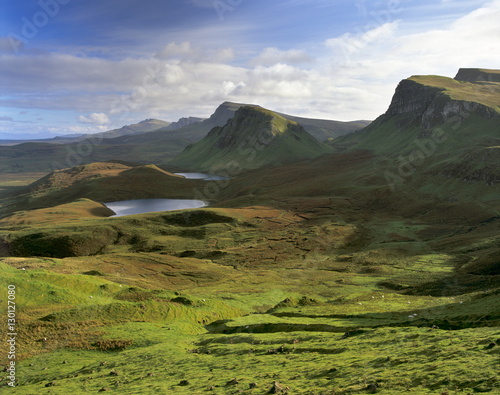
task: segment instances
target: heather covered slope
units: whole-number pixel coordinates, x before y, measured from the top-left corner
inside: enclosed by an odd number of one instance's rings
[[[239,109],[234,117],[225,126],[212,129],[204,139],[186,148],[171,164],[179,167],[196,170],[215,171],[227,170],[229,165],[239,169],[249,169],[272,165],[288,163],[313,158],[329,152],[329,148],[318,141],[305,131],[303,127],[296,123],[286,119],[277,114],[259,107],[247,106]]]

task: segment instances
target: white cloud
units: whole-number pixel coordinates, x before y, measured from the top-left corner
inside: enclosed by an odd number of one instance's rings
[[[453,77],[460,67],[470,67],[497,68],[500,64],[500,53],[497,49],[500,35],[500,1],[495,0],[446,26],[426,31],[418,31],[418,27],[409,25],[418,32],[405,31],[409,26],[400,21],[386,24],[365,33],[349,34],[327,40],[324,45],[331,50],[330,72],[349,81],[350,86],[363,89],[377,99],[371,103],[366,101],[365,114],[373,117],[375,112],[382,113],[389,103],[396,85],[400,80],[416,74],[435,74]]]
[[[292,64],[296,64],[307,63],[312,62],[312,58],[304,51],[295,49],[287,50],[281,50],[275,47],[268,47],[263,50],[257,57],[252,60],[251,64],[256,65],[260,65],[269,66],[281,63]]]
[[[180,43],[172,42],[165,46],[162,51],[157,54],[157,57],[162,58],[174,58],[181,57],[179,58],[192,57],[196,52],[192,47],[190,42],[186,42]]]
[[[391,23],[386,23],[358,34],[346,33],[339,37],[337,37],[326,40],[325,45],[329,48],[335,51],[335,55],[339,57],[348,58],[354,54],[362,51],[369,47],[379,44],[385,45],[387,44],[387,40],[394,36],[398,27],[398,22],[389,22]]]
[[[42,53],[36,54],[24,53],[19,55],[7,54],[0,54],[0,75],[7,75],[11,78],[2,79],[2,90],[14,93],[50,92],[53,94],[59,91],[74,92],[86,92],[113,91],[120,87],[124,90],[128,90],[135,85],[140,83],[143,76],[147,72],[146,68],[151,65],[151,61],[147,59],[139,59],[127,58],[118,61],[56,53]]]
[[[106,114],[102,113],[91,113],[93,114],[89,114],[89,116],[80,115],[78,118],[79,122],[86,123],[94,124],[98,125],[102,125],[110,123],[110,120]]]
[[[226,48],[210,49],[210,50],[197,46],[193,46],[191,42],[186,41],[181,43],[173,42],[166,45],[162,50],[155,54],[155,58],[163,60],[183,60],[198,61],[221,62],[226,62],[232,60],[235,56],[233,48]]]

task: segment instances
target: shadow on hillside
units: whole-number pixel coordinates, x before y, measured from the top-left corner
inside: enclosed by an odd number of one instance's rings
[[[424,309],[410,309],[402,311],[358,314],[351,315],[347,314],[320,315],[286,311],[271,314],[272,316],[283,318],[283,322],[267,322],[237,326],[235,321],[229,320],[220,320],[205,326],[208,332],[214,334],[307,332],[320,332],[343,333],[347,334],[360,328],[401,327],[421,327],[436,328],[446,330],[456,330],[480,327],[492,327],[500,325],[500,311],[494,307],[500,293],[500,288],[480,293],[465,301],[457,299],[452,303]],[[327,319],[339,319],[345,323],[340,325],[320,323],[310,323],[313,318],[323,321]],[[300,318],[305,318],[309,323],[299,323]],[[294,323],[286,322],[286,318],[294,318]],[[256,321],[262,318],[256,315]]]
[[[500,287],[500,265],[496,264],[493,266],[484,268],[484,274],[471,274],[461,270],[451,275],[438,280],[418,285],[404,292],[405,294],[414,295],[447,296],[457,296],[478,291]]]

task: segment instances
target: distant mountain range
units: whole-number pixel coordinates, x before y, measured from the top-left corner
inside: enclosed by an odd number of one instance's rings
[[[100,133],[90,134],[69,134],[46,139],[20,140],[0,140],[0,145],[9,146],[25,143],[38,143],[61,144],[67,144],[77,142],[98,135],[103,138],[111,138],[129,135],[134,135],[141,134],[156,130],[163,127],[167,127],[176,123],[172,123],[156,119],[147,119],[138,123],[124,126],[118,129],[115,129]]]
[[[219,106],[208,119],[192,117],[183,118],[173,123],[157,120],[147,120],[100,134],[75,137],[64,137],[35,141],[9,141],[2,146],[0,140],[0,173],[37,171],[44,172],[100,161],[122,160],[139,164],[167,164],[183,151],[185,147],[205,137],[211,129],[225,125],[244,104],[239,103],[225,102]],[[335,138],[360,129],[367,125],[369,121],[345,122],[302,118],[280,114],[285,118],[299,123],[318,140],[322,141],[328,138]]]

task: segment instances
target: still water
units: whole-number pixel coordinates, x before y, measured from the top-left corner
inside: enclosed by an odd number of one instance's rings
[[[213,180],[226,180],[227,178],[222,176],[212,175],[201,173],[176,173],[174,174],[183,176],[188,179],[198,179],[210,181]]]
[[[106,203],[104,204],[116,213],[115,217],[154,212],[168,211],[184,209],[197,208],[205,207],[206,203],[200,200],[176,199],[140,199],[136,200],[131,200]]]

